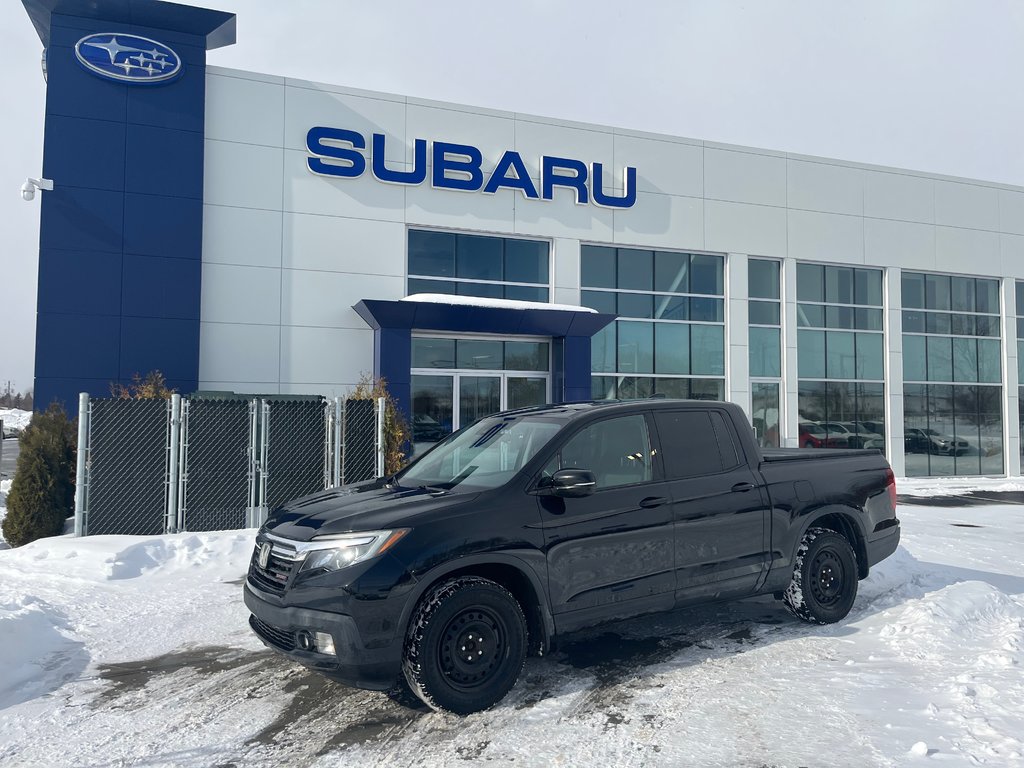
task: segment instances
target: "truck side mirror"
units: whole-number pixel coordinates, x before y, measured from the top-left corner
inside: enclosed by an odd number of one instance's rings
[[[571,468],[556,471],[545,485],[544,491],[548,494],[564,498],[574,498],[588,496],[594,492],[596,485],[596,477],[591,470]]]

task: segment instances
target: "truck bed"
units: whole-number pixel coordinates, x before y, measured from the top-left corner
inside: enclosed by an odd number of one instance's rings
[[[845,457],[876,455],[881,455],[877,449],[814,449],[792,448],[770,448],[761,450],[763,461],[773,463],[778,462],[801,461],[820,459],[833,459]]]

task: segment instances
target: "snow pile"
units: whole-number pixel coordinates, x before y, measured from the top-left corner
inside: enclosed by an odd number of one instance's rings
[[[952,477],[948,478],[901,478],[897,480],[897,490],[900,495],[931,498],[942,496],[962,495],[968,493],[999,492],[1015,492],[1024,491],[1024,478],[1019,477],[1003,478],[961,477]]]
[[[598,313],[594,309],[582,306],[528,301],[443,294],[414,294],[401,299],[400,301],[422,303],[434,303],[505,309],[559,311],[566,311],[586,313]]]
[[[862,582],[852,615],[835,625],[813,626],[792,619],[772,597],[699,607],[605,626],[564,639],[557,653],[528,661],[518,685],[496,709],[462,718],[403,708],[377,693],[345,689],[265,651],[249,629],[241,589],[254,531],[140,537],[58,537],[0,553],[0,764],[200,766],[215,765],[466,765],[468,761],[531,766],[566,765],[782,765],[914,766],[931,759],[950,765],[1024,765],[1024,533],[1020,505],[953,507],[900,506],[904,544]],[[38,739],[41,722],[58,730],[60,738]]]
[[[15,602],[7,604],[0,603],[0,638],[4,638],[3,650],[0,654],[0,710],[47,693],[74,678],[85,668],[88,658],[82,649],[83,644],[73,639],[65,618],[50,606],[34,598],[22,596]]]
[[[19,409],[12,409],[0,408],[0,421],[2,421],[5,429],[9,429],[22,430],[28,426],[32,417],[32,412]]]

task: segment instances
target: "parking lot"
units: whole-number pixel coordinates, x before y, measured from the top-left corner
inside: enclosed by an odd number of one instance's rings
[[[1013,542],[1024,538],[1018,498],[988,493],[990,504],[900,504],[906,544],[861,584],[857,605],[848,620],[823,628],[796,621],[769,597],[636,619],[569,636],[550,657],[530,659],[515,690],[493,710],[463,718],[400,705],[382,694],[343,688],[267,652],[248,629],[239,591],[253,540],[251,531],[150,537],[60,537],[0,553],[0,629],[6,650],[0,662],[0,763],[18,765],[460,765],[482,759],[497,765],[819,765],[823,754],[835,765],[903,765],[938,753],[959,763],[1005,764],[1024,750],[1024,556]]]

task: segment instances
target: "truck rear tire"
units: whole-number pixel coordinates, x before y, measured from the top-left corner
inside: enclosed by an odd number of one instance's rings
[[[424,596],[413,615],[406,637],[403,660],[403,672],[412,691],[431,708],[464,715],[487,709],[501,700],[514,686],[525,662],[527,645],[527,625],[521,606],[510,592],[495,582],[475,576],[462,576],[444,582]]]
[[[792,579],[783,596],[783,600],[789,611],[802,620],[813,623],[826,624],[839,621],[848,615],[856,598],[858,586],[858,573],[855,552],[845,537],[834,531],[822,528],[811,528],[804,535],[798,547]]]

